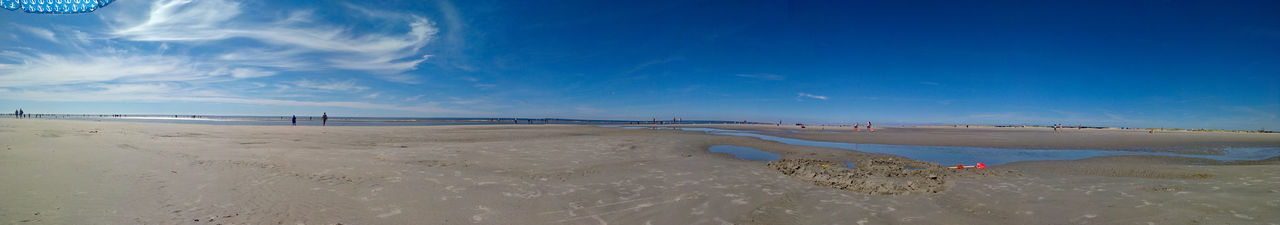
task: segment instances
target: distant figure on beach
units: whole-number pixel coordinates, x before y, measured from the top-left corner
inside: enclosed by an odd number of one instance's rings
[[[869,132],[874,132],[874,130],[872,126],[871,122],[868,121],[867,123],[867,127]]]
[[[18,112],[19,118],[24,118],[26,117],[25,112],[21,109],[20,108]]]
[[[1054,124],[1050,126],[1053,128],[1053,133],[1058,133],[1058,131],[1057,124]]]
[[[860,123],[855,122],[854,124],[855,128],[856,133],[857,132],[861,132],[860,126],[861,127]]]
[[[326,126],[327,125],[327,121],[328,117],[327,116],[327,112],[323,113],[322,114],[322,126]]]
[[[297,119],[296,115],[293,115],[292,118],[292,125],[295,126],[296,126],[297,120]]]

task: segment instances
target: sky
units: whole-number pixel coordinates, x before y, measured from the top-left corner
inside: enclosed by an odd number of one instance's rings
[[[119,0],[91,14],[45,15],[0,9],[0,100],[0,108],[35,113],[93,113],[244,115],[310,115],[424,117],[506,117],[650,120],[670,118],[830,124],[872,121],[879,125],[968,124],[1080,124],[1092,126],[1280,130],[1280,6],[1276,1],[514,1],[329,1]]]

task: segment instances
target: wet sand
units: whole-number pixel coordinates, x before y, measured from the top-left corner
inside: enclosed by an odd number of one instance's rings
[[[1175,157],[1113,157],[1068,161],[1010,163],[983,171],[955,171],[931,164],[888,155],[824,148],[793,146],[746,137],[708,135],[701,132],[669,130],[634,130],[566,125],[498,125],[409,127],[312,127],[188,125],[179,124],[0,119],[0,224],[603,224],[1084,224],[1268,224],[1280,220],[1280,160],[1226,164]],[[782,154],[784,159],[799,162],[860,162],[862,170],[904,167],[927,167],[917,172],[873,172],[849,176],[852,171],[809,169],[786,172],[761,162],[736,159],[726,154],[707,152],[707,146],[739,145]],[[874,140],[907,144],[951,144],[1030,146],[1073,146],[1037,137],[1048,133],[990,131],[976,138],[933,131]],[[895,185],[936,176],[945,180],[920,185],[925,191],[882,192],[861,192],[818,184],[794,175],[812,171],[865,183]],[[1230,145],[1270,145],[1268,137],[1225,138],[1216,136],[1193,139]],[[1101,147],[1126,148],[1133,145],[1171,146],[1174,138],[1133,142],[1115,141]],[[794,134],[804,139],[835,138],[824,135]],[[888,136],[896,129],[877,129],[877,135]]]
[[[761,131],[770,132],[774,136],[819,141],[842,142],[874,144],[957,146],[1033,149],[1081,149],[1155,151],[1196,154],[1206,154],[1215,149],[1235,147],[1280,147],[1280,134],[1172,131],[1160,131],[1150,134],[1145,130],[1091,129],[1063,129],[1061,133],[1053,133],[1053,128],[1013,128],[975,127],[971,128],[929,127],[877,127],[874,133],[869,132],[863,127],[861,132],[855,132],[853,127],[832,127],[810,126],[802,129],[796,126],[754,125],[727,124],[729,125],[674,125],[679,126]]]

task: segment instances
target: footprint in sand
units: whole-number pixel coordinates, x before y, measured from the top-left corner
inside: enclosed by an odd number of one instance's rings
[[[479,223],[484,219],[484,215],[488,214],[492,211],[490,209],[484,206],[477,206],[477,210],[483,211],[482,213],[476,214],[471,217],[473,223]]]

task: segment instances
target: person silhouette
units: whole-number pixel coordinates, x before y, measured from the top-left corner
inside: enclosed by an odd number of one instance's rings
[[[328,117],[327,116],[327,112],[323,113],[322,114],[322,126],[327,126],[327,121]]]
[[[295,126],[296,126],[297,120],[297,119],[296,115],[293,115],[291,121],[292,119],[292,125]]]

